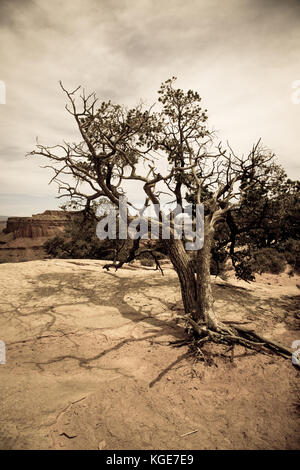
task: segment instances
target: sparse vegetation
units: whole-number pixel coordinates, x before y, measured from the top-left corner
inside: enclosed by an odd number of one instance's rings
[[[252,260],[253,266],[253,271],[260,273],[266,272],[274,274],[278,274],[284,271],[286,266],[286,259],[283,253],[279,253],[275,248],[262,248],[255,253],[253,261]]]
[[[288,236],[298,236],[299,214],[295,221],[294,205],[299,204],[299,183],[288,180],[284,171],[275,161],[275,155],[258,141],[246,156],[238,156],[229,145],[225,147],[216,141],[215,136],[207,127],[207,110],[202,108],[200,95],[193,90],[184,91],[175,87],[175,77],[162,84],[158,92],[160,107],[158,111],[144,108],[142,104],[130,109],[108,102],[98,103],[94,94],[80,96],[81,109],[77,101],[78,88],[70,93],[60,84],[68,99],[67,111],[73,116],[82,138],[82,142],[48,147],[39,144],[31,154],[46,157],[54,171],[54,180],[58,183],[61,196],[69,197],[70,201],[82,207],[83,218],[90,213],[94,203],[104,198],[117,209],[128,182],[142,185],[146,206],[152,204],[155,208],[160,231],[160,242],[167,253],[179,279],[186,320],[197,335],[201,344],[207,341],[224,342],[230,344],[238,343],[251,348],[269,348],[286,357],[289,350],[235,325],[224,325],[215,312],[210,273],[220,271],[229,256],[238,277],[247,280],[253,280],[255,271],[270,270],[277,273],[284,264],[284,256],[278,252],[287,239],[287,217],[289,221]],[[165,216],[159,204],[166,193],[170,201],[181,207],[185,204],[204,204],[204,245],[191,255],[186,249],[184,241],[175,237],[174,210],[170,205],[171,226],[169,239],[162,239],[162,222]],[[112,268],[118,269],[128,262],[147,253],[155,260],[156,266],[160,268],[155,246],[141,246],[142,232],[135,238],[124,257],[117,247],[113,261],[103,267],[108,270]],[[69,246],[63,245],[68,251],[86,256],[91,248],[83,241],[79,239]],[[167,168],[163,175],[159,165],[161,160]],[[66,179],[62,181],[62,176],[74,178],[74,185]],[[91,189],[89,194],[82,190],[83,186]],[[128,200],[128,207],[134,207],[133,203]]]
[[[143,266],[150,267],[154,266],[154,262],[153,259],[146,258],[142,258],[141,261],[141,265]]]

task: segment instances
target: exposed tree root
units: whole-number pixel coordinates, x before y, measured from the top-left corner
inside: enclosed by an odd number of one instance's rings
[[[193,340],[193,346],[199,348],[206,342],[211,341],[215,343],[224,344],[231,346],[238,344],[261,353],[274,353],[283,357],[290,359],[293,351],[277,342],[270,340],[263,336],[256,333],[252,330],[244,327],[238,326],[231,322],[230,327],[229,327],[221,323],[218,326],[217,330],[210,329],[205,325],[196,323],[193,319],[188,316],[183,317],[179,317],[186,321],[189,327],[195,334]],[[180,346],[187,343],[183,342]]]

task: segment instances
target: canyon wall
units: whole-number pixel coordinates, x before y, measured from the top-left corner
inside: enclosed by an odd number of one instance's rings
[[[10,217],[7,219],[6,226],[0,234],[0,263],[36,260],[47,258],[47,255],[42,245],[48,240],[63,233],[67,224],[69,223],[72,213],[58,210],[46,210],[44,213],[32,215],[32,217]]]

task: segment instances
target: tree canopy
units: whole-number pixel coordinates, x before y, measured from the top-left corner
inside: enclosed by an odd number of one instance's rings
[[[239,155],[227,144],[222,144],[208,126],[207,110],[202,108],[200,95],[195,91],[176,88],[176,77],[163,82],[158,92],[158,104],[147,108],[142,102],[131,109],[109,101],[99,103],[95,94],[86,95],[80,87],[70,92],[60,85],[68,100],[66,110],[74,119],[81,138],[77,143],[64,142],[53,147],[38,144],[32,155],[45,156],[54,172],[52,180],[58,184],[59,197],[66,197],[86,214],[93,212],[95,204],[104,198],[109,204],[118,208],[121,198],[127,197],[127,210],[134,209],[141,215],[135,201],[144,202],[142,211],[151,206],[155,209],[160,241],[168,255],[179,278],[185,312],[199,333],[203,324],[209,329],[211,335],[228,335],[232,338],[237,338],[237,330],[227,327],[219,321],[214,310],[210,276],[211,258],[230,255],[238,276],[248,280],[253,278],[255,248],[283,249],[285,243],[289,243],[291,233],[296,235],[298,222],[287,209],[296,199],[299,208],[299,184],[288,180],[282,168],[276,163],[274,153],[265,147],[259,140],[246,155]],[[191,252],[187,252],[184,240],[177,237],[175,220],[177,208],[189,204],[202,205],[204,209],[203,232],[203,246]],[[139,235],[134,242],[127,259],[105,266],[118,268],[138,255],[141,249]],[[165,240],[161,235],[166,214],[165,207],[169,207],[170,227],[170,238]],[[197,209],[192,214],[194,225],[197,221]],[[286,218],[288,213],[289,220],[287,229]],[[134,186],[135,192],[127,191]],[[244,343],[251,341],[244,338]]]

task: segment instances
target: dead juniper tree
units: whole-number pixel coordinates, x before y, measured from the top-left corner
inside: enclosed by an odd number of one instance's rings
[[[258,142],[246,156],[237,156],[229,146],[225,148],[220,144],[215,144],[215,136],[207,127],[207,110],[203,110],[200,105],[201,99],[198,93],[191,90],[185,92],[175,87],[175,77],[162,84],[159,90],[158,111],[152,107],[147,109],[141,104],[131,109],[108,102],[98,103],[95,94],[85,95],[84,91],[80,95],[80,87],[70,93],[60,84],[69,101],[65,108],[74,118],[81,137],[79,143],[66,143],[52,147],[40,145],[29,155],[45,156],[54,172],[52,180],[59,184],[59,197],[68,196],[73,203],[81,204],[85,211],[89,211],[94,202],[104,198],[113,206],[118,208],[121,197],[127,196],[128,184],[135,184],[137,192],[144,195],[144,207],[155,206],[160,240],[166,250],[179,279],[186,320],[196,333],[200,342],[210,340],[230,344],[238,343],[251,348],[270,348],[283,355],[290,356],[290,350],[241,327],[222,323],[215,312],[210,273],[211,252],[214,233],[220,222],[226,220],[226,215],[235,205],[240,203],[246,188],[265,174],[265,169],[272,164],[273,155]],[[204,240],[202,248],[191,253],[186,249],[184,240],[176,236],[174,207],[182,207],[187,203],[204,205]],[[136,237],[126,260],[106,266],[118,268],[145,252],[152,252],[151,247],[140,246],[140,237]],[[165,215],[161,207],[163,197],[170,203],[170,239],[162,239],[162,226]],[[127,200],[128,207],[135,208],[134,201]]]

